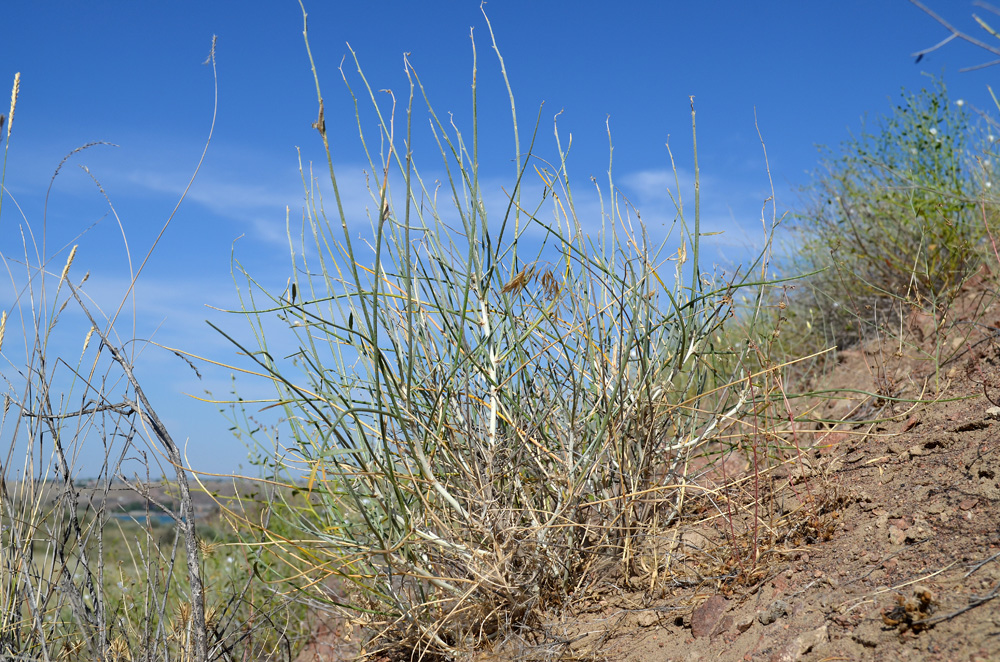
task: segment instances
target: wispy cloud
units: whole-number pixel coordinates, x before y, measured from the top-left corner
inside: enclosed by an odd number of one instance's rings
[[[722,255],[744,253],[763,245],[765,227],[762,223],[762,210],[770,194],[758,189],[756,184],[726,180],[702,172],[699,181],[701,227],[703,233],[719,233],[705,239],[708,244],[715,247]],[[669,223],[678,217],[682,207],[684,218],[689,225],[693,223],[695,210],[695,178],[693,172],[679,168],[676,174],[668,169],[653,169],[634,172],[621,177],[622,188],[630,195],[649,225]],[[766,227],[770,227],[770,218],[766,218]],[[765,213],[770,214],[770,206]],[[742,260],[747,255],[739,255]]]

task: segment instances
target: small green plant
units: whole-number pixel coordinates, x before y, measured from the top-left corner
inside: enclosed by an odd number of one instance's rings
[[[439,120],[408,60],[409,91],[403,141],[396,112],[379,103],[355,58],[362,93],[355,95],[345,74],[360,128],[366,123],[359,97],[369,103],[381,133],[374,142],[362,135],[372,177],[370,231],[359,241],[357,225],[342,206],[318,80],[318,131],[326,149],[334,218],[328,218],[317,182],[303,175],[308,202],[301,233],[289,229],[292,275],[284,292],[267,291],[236,262],[235,271],[247,278],[240,294],[259,347],[238,347],[278,389],[274,402],[284,410],[288,440],[256,440],[270,477],[302,492],[307,501],[287,499],[272,511],[276,526],[255,526],[248,537],[286,563],[292,586],[351,613],[376,633],[414,648],[445,652],[494,641],[587,585],[595,565],[613,560],[626,576],[654,526],[669,527],[682,513],[691,460],[748,442],[760,468],[772,453],[780,386],[766,353],[770,331],[756,326],[768,286],[763,259],[741,280],[721,283],[703,269],[697,185],[691,215],[676,190],[678,248],[666,256],[618,192],[609,171],[597,218],[580,218],[558,129],[555,159],[543,160],[536,149],[537,123],[529,139],[521,130],[512,93],[514,171],[501,208],[490,208],[480,177],[476,115],[470,135]],[[416,99],[423,99],[440,153],[443,178],[432,185],[411,151]],[[748,299],[738,325],[732,322],[740,294]],[[347,591],[348,599],[331,598],[330,581]],[[744,561],[753,567],[759,550],[754,547]],[[492,44],[506,81],[506,71],[494,38]]]

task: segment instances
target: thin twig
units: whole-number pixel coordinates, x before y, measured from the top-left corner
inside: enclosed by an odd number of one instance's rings
[[[973,37],[957,29],[948,22],[918,0],[910,0],[911,4],[915,5],[951,32],[951,35],[937,44],[929,48],[913,53],[918,62],[927,54],[936,50],[953,40],[957,38],[965,41],[980,48],[996,55],[1000,55],[1000,48],[992,46]]]
[[[911,627],[918,626],[927,626],[932,625],[949,620],[986,603],[1000,596],[1000,586],[984,596],[972,596],[970,604],[964,607],[947,614],[915,621],[911,625]]]
[[[963,577],[967,578],[973,574],[981,568],[992,561],[1000,557],[1000,552],[990,557],[973,566],[971,570]]]
[[[113,411],[123,416],[129,416],[135,412],[126,401],[121,403],[110,405],[98,405],[91,408],[82,409],[72,412],[61,414],[45,414],[32,412],[26,410],[22,412],[25,417],[32,418],[37,418],[47,420],[58,420],[79,417],[107,411]]]

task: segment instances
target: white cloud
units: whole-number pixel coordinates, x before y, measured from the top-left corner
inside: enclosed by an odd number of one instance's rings
[[[701,227],[703,233],[722,233],[705,238],[706,244],[717,247],[720,252],[735,253],[734,249],[752,250],[764,242],[764,226],[761,221],[762,207],[769,194],[743,182],[723,180],[702,172],[700,178]],[[620,178],[623,190],[634,200],[648,226],[668,224],[678,217],[679,210],[677,204],[682,204],[685,220],[692,225],[694,220],[695,179],[692,172],[679,168],[676,175],[668,169],[655,169],[630,173]],[[770,217],[765,225],[770,226]]]

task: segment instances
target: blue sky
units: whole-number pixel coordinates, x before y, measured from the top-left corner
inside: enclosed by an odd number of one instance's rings
[[[205,324],[206,318],[246,338],[243,321],[212,310],[237,306],[230,270],[231,253],[278,292],[290,274],[284,208],[296,219],[304,201],[296,146],[306,161],[324,162],[314,122],[318,105],[303,42],[300,5],[290,0],[244,0],[237,2],[175,2],[7,3],[0,83],[5,89],[21,71],[20,96],[12,128],[0,225],[0,249],[9,262],[22,253],[20,226],[41,234],[46,189],[57,165],[74,148],[100,140],[118,145],[90,147],[69,160],[55,181],[45,223],[46,253],[60,266],[70,245],[81,245],[73,273],[92,272],[89,293],[110,313],[127,290],[129,266],[121,229],[83,165],[99,180],[124,228],[135,265],[143,257],[179,198],[204,148],[213,112],[213,71],[203,63],[217,34],[218,117],[204,166],[138,283],[134,318],[127,314],[117,325],[119,335],[153,340],[221,361],[236,361],[234,349]],[[989,109],[988,90],[1000,68],[959,74],[958,69],[989,59],[972,48],[955,42],[915,64],[912,54],[941,40],[947,32],[906,0],[815,2],[551,2],[499,0],[486,5],[518,103],[523,132],[531,126],[542,102],[541,149],[552,154],[552,117],[561,110],[560,131],[574,136],[569,170],[581,187],[608,170],[607,121],[611,125],[617,181],[653,223],[671,220],[663,183],[672,180],[665,143],[669,140],[683,178],[691,176],[690,94],[696,99],[705,230],[726,232],[712,244],[719,262],[739,260],[760,237],[760,214],[770,188],[755,119],[766,145],[779,215],[799,203],[795,192],[818,166],[816,145],[841,143],[866,115],[889,112],[902,87],[914,90],[928,83],[925,72],[944,76],[953,97]],[[402,55],[407,52],[439,113],[453,112],[457,125],[469,130],[472,57],[469,30],[474,27],[479,54],[481,173],[499,192],[514,170],[509,106],[478,0],[350,2],[308,1],[311,41],[326,97],[326,119],[349,207],[362,211],[367,202],[352,110],[337,68],[351,43],[373,87],[407,95]],[[214,408],[183,394],[228,391],[228,373],[205,366],[201,380],[167,351],[147,345],[136,363],[149,394],[195,468],[220,473],[236,471],[247,455]],[[958,26],[976,33],[971,3],[928,2]],[[77,353],[88,326],[71,310],[57,342]],[[102,449],[84,447],[78,465],[83,476],[95,472]],[[18,279],[0,284],[0,305],[14,315]],[[8,339],[2,371],[11,380],[20,356]],[[434,152],[422,159],[433,168]]]

